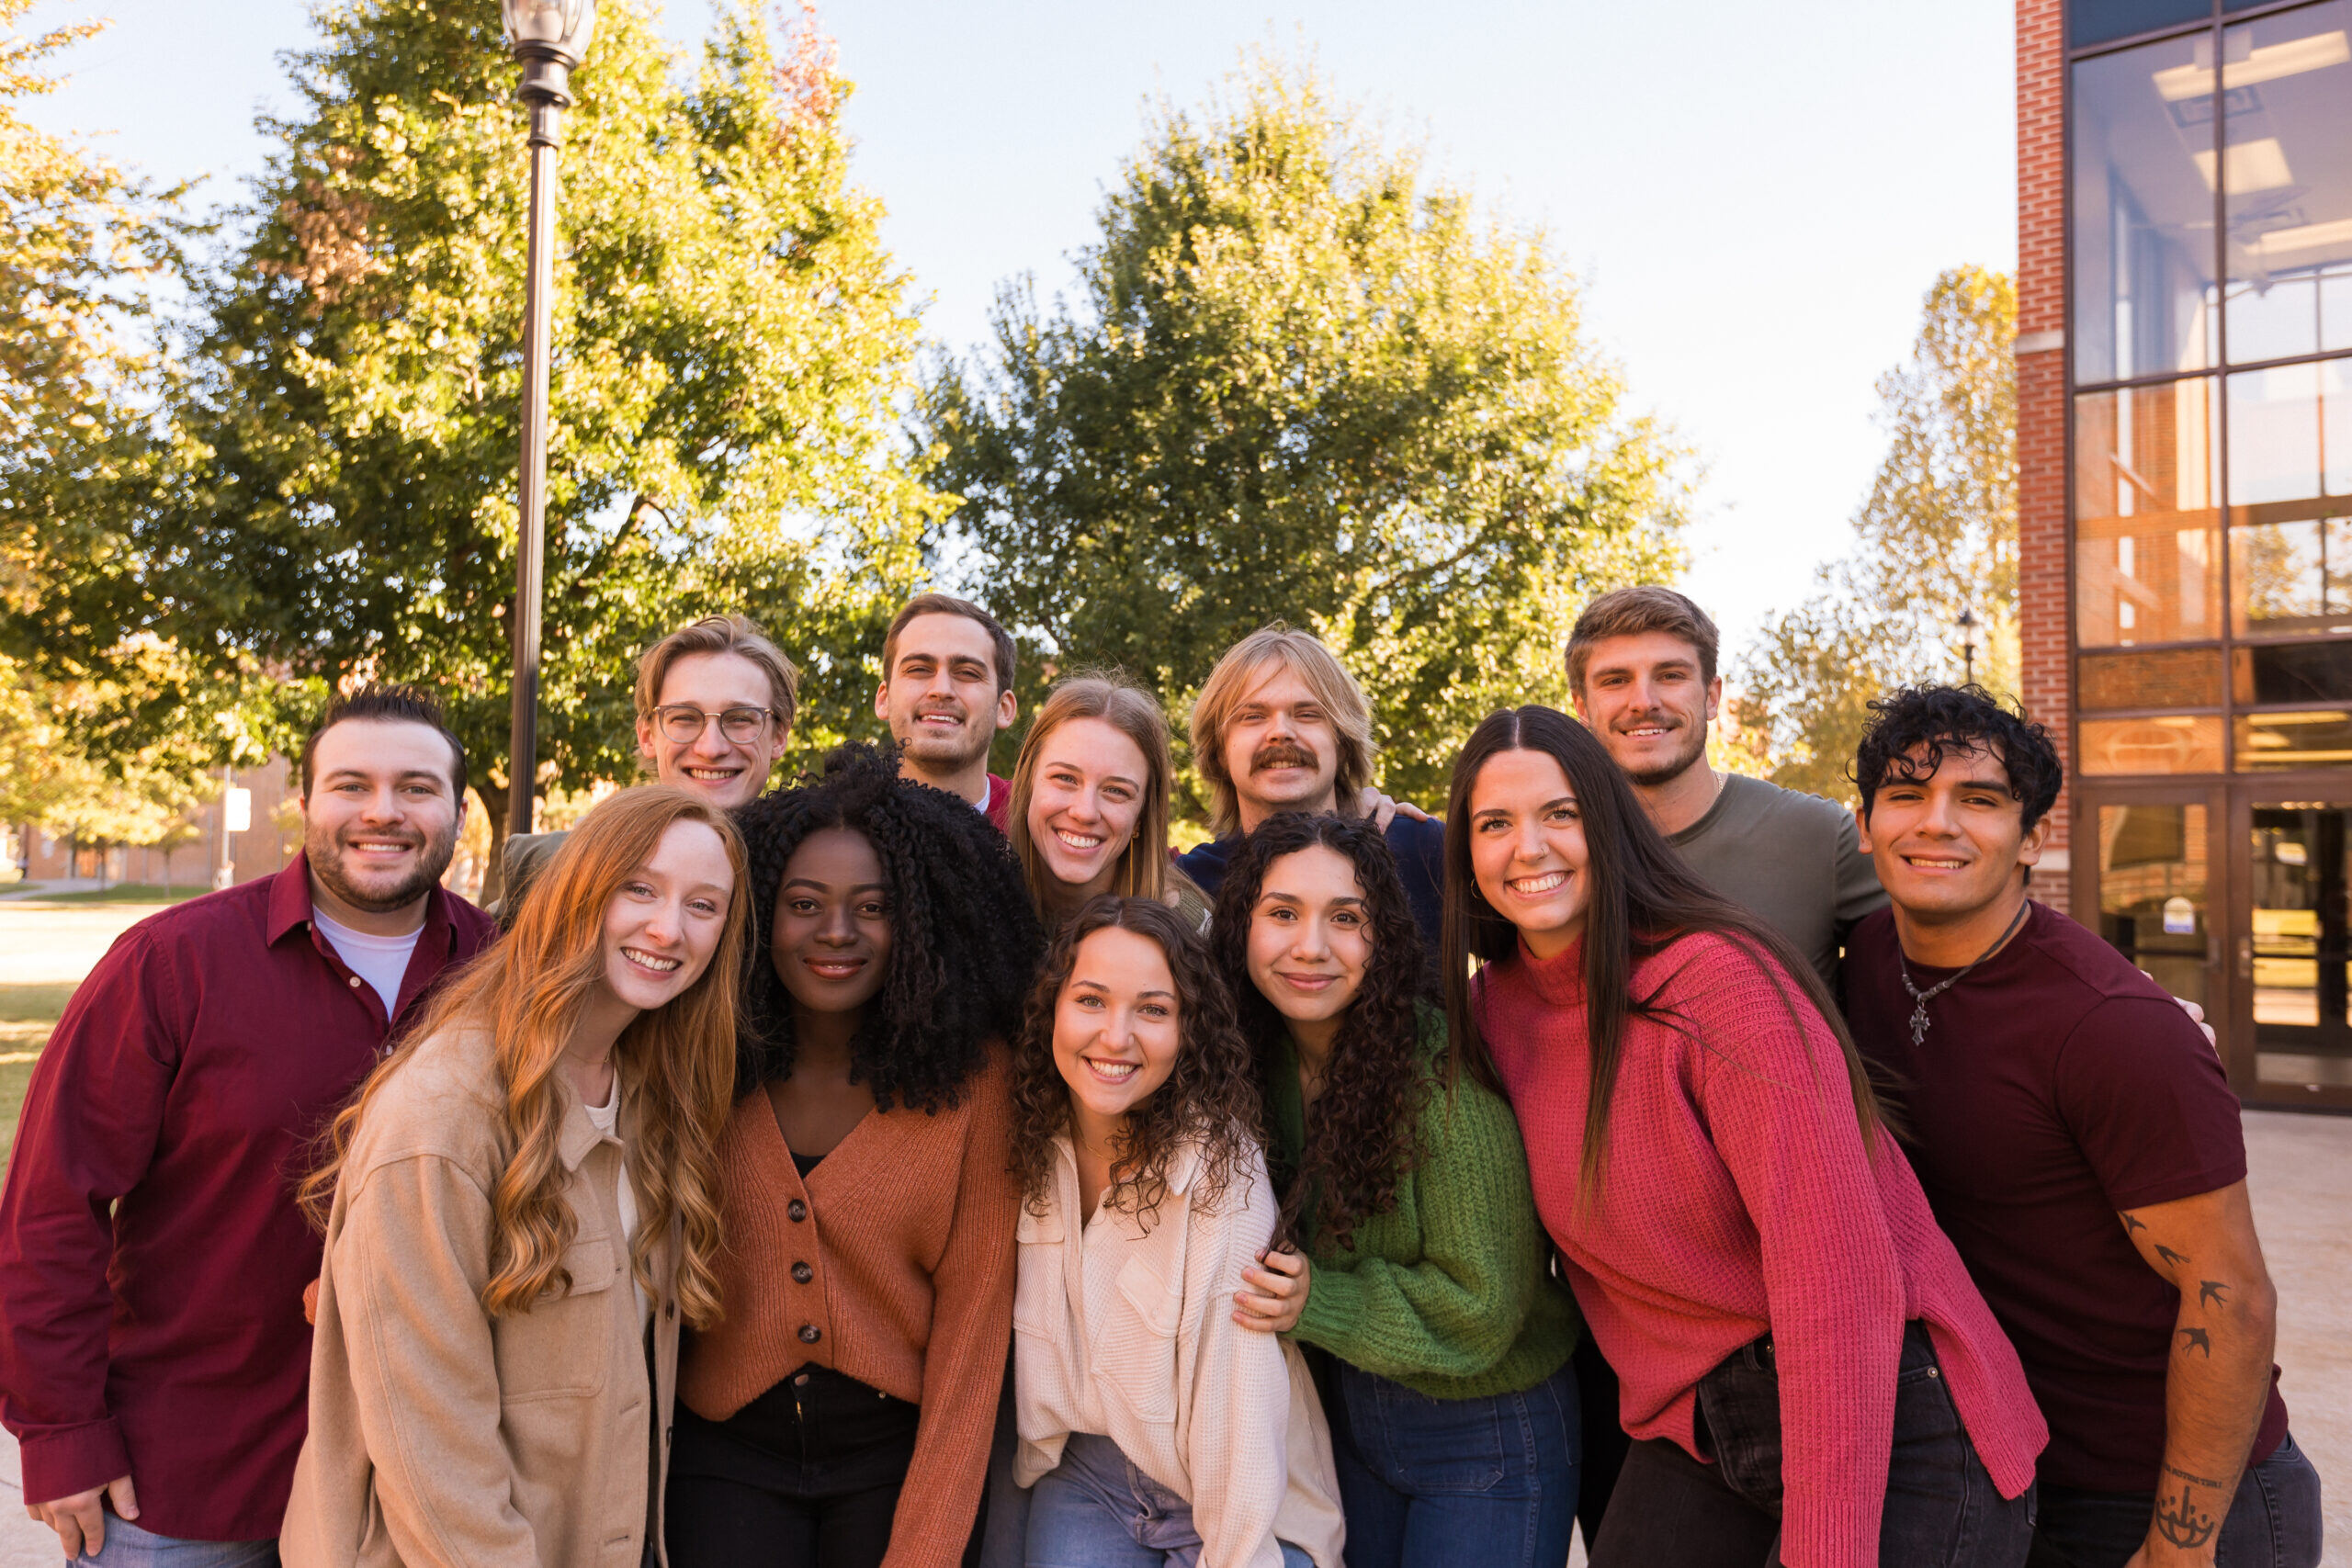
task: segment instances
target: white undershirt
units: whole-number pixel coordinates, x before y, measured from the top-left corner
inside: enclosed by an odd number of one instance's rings
[[[639,1225],[639,1214],[624,1156],[617,1179],[617,1201],[621,1230],[620,1246],[624,1263],[633,1258],[633,1240]],[[588,1117],[601,1134],[616,1138],[620,1094],[616,1076],[608,1100],[604,1106],[584,1106]],[[650,1314],[650,1302],[641,1285],[637,1285],[631,1269],[632,1285],[641,1322]]]
[[[314,929],[325,938],[353,974],[367,981],[381,1000],[388,1020],[398,1004],[401,984],[423,927],[398,937],[383,937],[353,930],[334,920],[314,905],[311,918]]]

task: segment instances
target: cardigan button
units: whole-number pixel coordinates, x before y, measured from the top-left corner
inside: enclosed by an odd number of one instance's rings
[[[810,1265],[805,1261],[797,1261],[791,1267],[791,1276],[795,1282],[803,1285],[809,1283],[813,1278],[813,1270]]]
[[[787,1205],[787,1215],[791,1221],[797,1223],[806,1220],[808,1213],[808,1206],[804,1201],[797,1198],[790,1201]]]
[[[821,1337],[821,1330],[814,1324],[804,1324],[798,1331],[798,1337],[803,1343],[813,1345],[819,1342]]]

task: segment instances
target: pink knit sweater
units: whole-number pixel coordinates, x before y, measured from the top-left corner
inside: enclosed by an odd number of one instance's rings
[[[1636,1438],[1668,1438],[1693,1453],[1694,1384],[1735,1349],[1772,1333],[1781,1395],[1784,1497],[1782,1560],[1795,1568],[1876,1564],[1901,1337],[1907,1321],[1924,1319],[1962,1421],[2003,1496],[2021,1495],[2048,1435],[2015,1354],[1933,1217],[1906,1158],[1883,1133],[1865,1150],[1835,1038],[1784,976],[1781,983],[1804,1020],[1801,1029],[1758,960],[1720,937],[1692,936],[1637,965],[1632,990],[1677,1014],[1684,1027],[1628,1018],[1597,1201],[1586,1206],[1577,1190],[1589,1080],[1580,946],[1546,962],[1525,952],[1487,967],[1480,980],[1480,1024],[1524,1131],[1536,1201],[1598,1345],[1621,1377],[1623,1425]]]

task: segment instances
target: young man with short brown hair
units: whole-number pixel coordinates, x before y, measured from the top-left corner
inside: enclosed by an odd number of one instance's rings
[[[1016,653],[1013,638],[995,618],[977,604],[944,593],[927,592],[911,599],[894,617],[885,637],[882,680],[877,687],[874,707],[901,748],[901,776],[956,795],[983,812],[1001,833],[1008,830],[1011,783],[989,771],[988,761],[994,738],[1017,718],[1018,703],[1013,691]]]

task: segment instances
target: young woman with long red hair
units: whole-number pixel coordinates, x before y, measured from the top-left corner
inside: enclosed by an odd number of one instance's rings
[[[716,1322],[720,1241],[714,1146],[729,1106],[744,891],[743,850],[724,815],[682,789],[652,786],[623,791],[593,808],[557,852],[508,936],[450,985],[407,1044],[379,1067],[333,1125],[329,1157],[303,1189],[327,1232],[311,1363],[309,1437],[298,1464],[280,1552],[293,1567],[628,1562],[659,1550],[661,1483],[681,1325]]]

